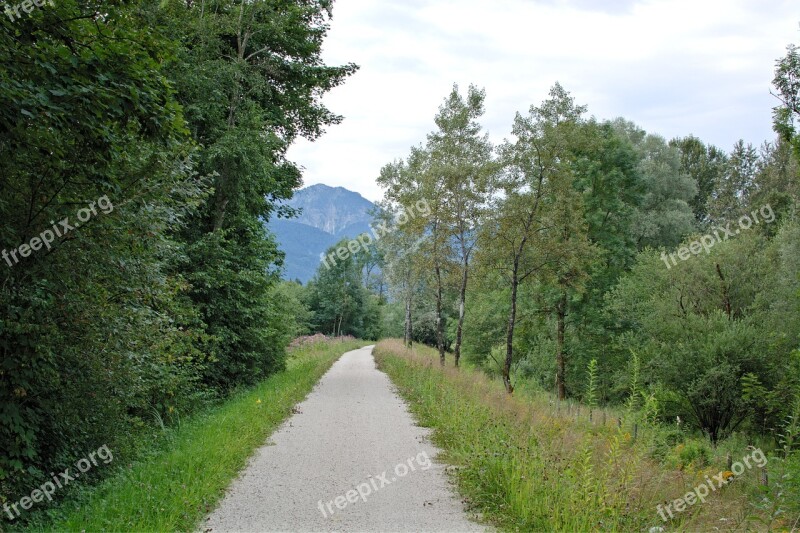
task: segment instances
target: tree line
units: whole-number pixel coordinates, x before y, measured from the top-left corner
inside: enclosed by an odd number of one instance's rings
[[[101,443],[125,458],[135,438],[285,367],[285,348],[296,328],[279,280],[282,255],[263,225],[268,218],[293,214],[280,205],[301,183],[301,168],[285,157],[288,146],[299,137],[314,139],[342,119],[324,106],[319,99],[357,70],[355,65],[327,66],[319,56],[332,14],[330,0],[237,2],[232,0],[79,2],[66,0],[47,4],[19,19],[0,17],[0,154],[0,249],[18,252],[19,263],[3,261],[0,277],[0,500],[13,500]],[[114,207],[76,225],[82,209],[103,198]],[[41,238],[63,219],[75,228],[42,247]]]
[[[776,61],[774,119],[776,138],[757,147],[739,140],[729,152],[691,136],[667,140],[624,119],[598,120],[557,83],[543,102],[515,115],[508,140],[493,146],[479,121],[484,112],[485,91],[471,85],[464,94],[455,85],[435,116],[436,129],[406,156],[384,166],[377,181],[387,190],[380,211],[390,221],[407,206],[424,199],[431,207],[429,216],[393,228],[375,247],[389,299],[383,309],[383,333],[436,346],[442,365],[449,356],[457,367],[464,358],[500,376],[510,394],[518,380],[534,383],[561,399],[594,397],[607,404],[626,402],[633,381],[666,422],[681,420],[705,433],[714,442],[739,429],[783,438],[800,423],[800,224],[798,220],[800,137],[796,126],[800,115],[800,63],[797,46],[789,46],[786,56]]]

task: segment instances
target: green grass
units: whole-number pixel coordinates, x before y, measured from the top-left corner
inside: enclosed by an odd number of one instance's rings
[[[169,440],[170,445],[154,452],[139,462],[127,465],[106,481],[50,512],[51,520],[45,523],[39,520],[29,525],[28,530],[43,531],[194,531],[207,514],[212,511],[237,473],[244,467],[248,458],[289,415],[296,404],[303,399],[336,359],[345,352],[369,344],[364,342],[319,342],[291,352],[286,371],[274,375],[252,389],[239,393],[222,404],[183,422]]]
[[[475,511],[504,531],[647,531],[654,527],[685,531],[790,528],[795,517],[783,516],[769,524],[769,517],[754,504],[764,498],[758,487],[759,470],[749,471],[711,495],[704,504],[695,504],[669,522],[661,521],[655,506],[676,500],[725,468],[717,450],[710,451],[706,463],[690,464],[674,460],[688,446],[697,442],[686,436],[673,441],[664,437],[675,431],[644,422],[623,410],[596,410],[590,423],[586,406],[555,404],[545,395],[516,392],[512,397],[505,393],[501,383],[472,368],[440,367],[435,352],[423,346],[407,351],[398,340],[380,341],[374,352],[380,369],[387,373],[408,402],[421,425],[433,428],[433,442],[443,450],[443,460],[455,466],[455,478],[462,495]],[[747,454],[746,443],[730,443],[735,460]],[[621,427],[616,415],[624,416]],[[632,435],[635,422],[637,438]]]

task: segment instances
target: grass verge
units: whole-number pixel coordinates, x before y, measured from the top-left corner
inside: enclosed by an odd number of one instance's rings
[[[268,436],[291,414],[293,407],[307,395],[318,380],[344,352],[369,344],[361,341],[327,341],[300,347],[291,352],[285,371],[274,375],[255,387],[237,394],[223,403],[182,423],[168,439],[168,445],[154,451],[141,461],[126,465],[112,477],[48,513],[48,519],[39,518],[29,523],[27,531],[191,531],[215,507],[229,484],[243,467],[253,451],[264,444]]]
[[[651,531],[684,530],[691,531],[790,528],[793,518],[785,516],[774,521],[767,509],[760,509],[752,503],[768,499],[759,488],[759,469],[752,468],[709,494],[703,503],[698,501],[662,521],[656,506],[670,504],[727,468],[712,459],[702,464],[683,464],[678,467],[662,460],[666,450],[684,451],[693,441],[630,415],[619,421],[614,414],[595,412],[591,422],[584,409],[555,405],[540,394],[506,394],[500,382],[475,369],[440,367],[434,351],[422,346],[409,351],[397,339],[378,342],[374,353],[380,369],[390,376],[421,425],[433,428],[433,442],[443,450],[443,460],[455,466],[455,475],[459,490],[475,510],[504,531]],[[743,443],[734,461],[749,453]]]

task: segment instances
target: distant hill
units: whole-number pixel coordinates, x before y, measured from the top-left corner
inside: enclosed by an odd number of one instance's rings
[[[279,247],[286,253],[284,279],[298,279],[304,284],[312,278],[320,263],[320,254],[324,253],[329,247],[345,237],[352,238],[370,230],[371,217],[369,213],[376,205],[357,193],[341,187],[332,187],[322,184],[317,184],[297,191],[287,205],[302,209],[300,217],[291,219],[273,219],[267,226],[275,234]]]

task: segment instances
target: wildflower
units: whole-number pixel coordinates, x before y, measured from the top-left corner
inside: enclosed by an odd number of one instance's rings
[[[256,404],[260,404],[262,403],[261,399],[257,399]]]

